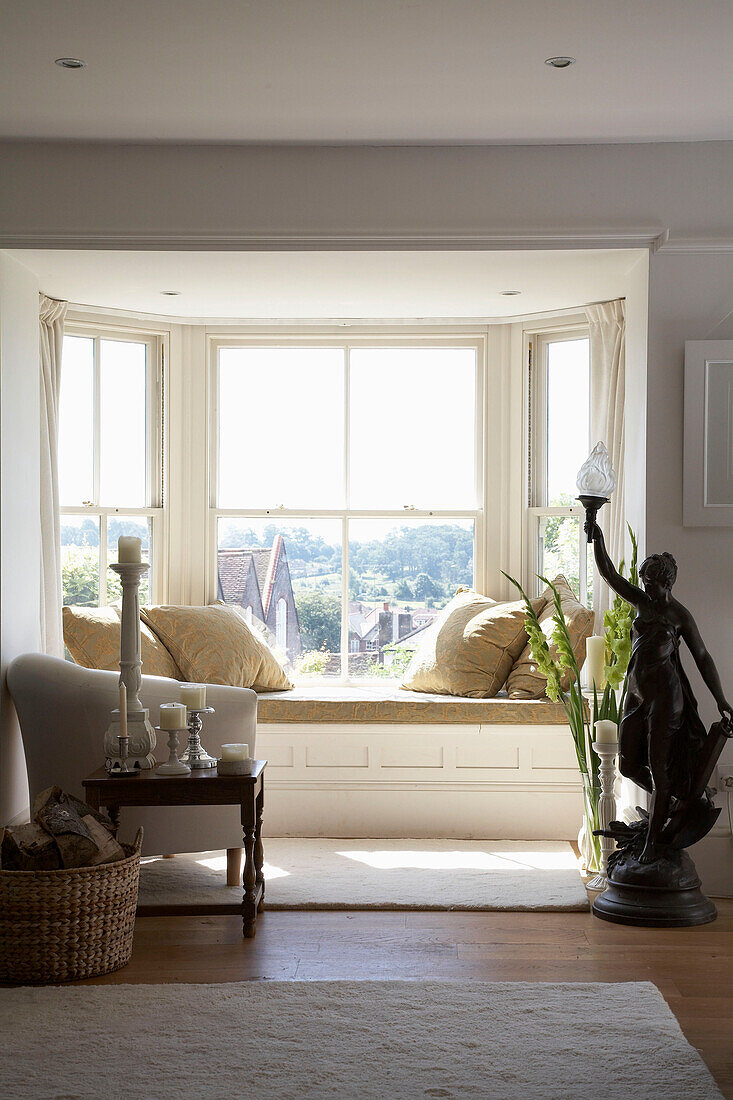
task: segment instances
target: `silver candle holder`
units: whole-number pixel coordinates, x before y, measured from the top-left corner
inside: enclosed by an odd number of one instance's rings
[[[593,742],[593,743],[593,748],[600,758],[599,775],[601,786],[598,813],[600,829],[607,830],[611,822],[618,816],[614,791],[616,776],[615,759],[619,750],[618,742]],[[601,870],[586,884],[588,889],[601,892],[606,889],[608,882],[607,877],[608,857],[615,848],[615,841],[610,837],[600,835],[601,851]]]
[[[210,706],[202,708],[187,708],[188,732],[188,746],[181,757],[181,761],[187,764],[191,770],[199,770],[217,768],[217,759],[206,752],[201,743],[200,737],[203,724],[201,715],[215,713],[215,709]]]

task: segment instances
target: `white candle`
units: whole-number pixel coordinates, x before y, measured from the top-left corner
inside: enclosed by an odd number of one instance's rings
[[[119,686],[119,707],[120,719],[119,723],[120,729],[120,736],[124,737],[128,737],[127,710],[127,692],[125,683],[121,682]]]
[[[180,699],[182,703],[186,705],[188,709],[195,710],[203,710],[206,706],[206,684],[182,683],[180,686]]]
[[[616,744],[618,741],[618,729],[617,724],[609,720],[600,720],[595,723],[595,739],[597,743],[604,744]]]
[[[594,684],[599,691],[603,689],[605,682],[604,668],[605,664],[605,639],[601,636],[591,636],[586,641],[586,659],[587,681],[588,687],[592,690]]]
[[[230,761],[246,761],[249,757],[249,748],[248,744],[227,744],[222,746],[222,759]]]
[[[141,563],[142,559],[142,542],[141,538],[133,536],[120,536],[118,540],[118,563]]]
[[[181,730],[187,727],[187,717],[186,708],[182,703],[176,702],[168,702],[160,705],[160,716],[159,725],[162,730]]]

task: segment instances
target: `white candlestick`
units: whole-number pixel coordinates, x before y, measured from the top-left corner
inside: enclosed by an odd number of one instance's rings
[[[180,700],[188,709],[195,710],[203,710],[206,706],[206,685],[189,683],[182,683],[180,686]]]
[[[230,761],[243,761],[249,759],[249,746],[246,744],[228,744],[222,746],[222,759]]]
[[[605,639],[601,636],[592,636],[586,639],[586,671],[588,688],[592,690],[594,685],[600,692],[605,684]]]
[[[600,720],[595,723],[595,741],[600,744],[611,745],[618,743],[618,726],[613,721],[607,720]]]
[[[142,542],[141,538],[133,536],[120,536],[118,540],[118,563],[141,563],[142,559]]]
[[[120,682],[119,689],[120,736],[124,737],[128,737],[127,708],[127,692],[125,682]]]
[[[187,722],[187,712],[184,704],[176,702],[168,702],[160,705],[160,719],[159,724],[161,729],[168,730],[180,730],[186,728]]]

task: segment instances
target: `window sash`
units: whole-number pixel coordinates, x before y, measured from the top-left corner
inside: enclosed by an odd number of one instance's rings
[[[587,338],[589,334],[588,325],[580,323],[526,334],[527,344],[525,360],[528,364],[527,408],[527,422],[529,426],[528,470],[528,504],[526,510],[526,573],[529,581],[527,591],[538,594],[544,587],[537,577],[542,559],[542,519],[551,516],[585,517],[585,512],[581,505],[553,507],[547,505],[548,464],[548,348],[551,343]],[[587,604],[589,579],[587,568],[586,537],[580,521],[578,541],[579,600]]]
[[[407,518],[446,521],[472,520],[474,526],[473,547],[473,574],[476,587],[481,587],[477,579],[480,543],[478,532],[484,516],[483,509],[467,510],[435,510],[429,511],[413,509],[372,511],[360,510],[300,510],[276,508],[271,510],[235,509],[211,509],[209,538],[211,570],[209,578],[208,601],[217,598],[218,544],[219,519],[235,519],[268,520],[276,524],[280,520],[296,523],[328,518],[341,520],[341,643],[340,648],[341,670],[339,682],[349,683],[349,627],[348,614],[349,592],[349,521],[364,518],[371,520],[399,521]],[[364,682],[362,677],[358,682]]]
[[[473,523],[473,567],[474,583],[479,590],[485,589],[485,573],[483,567],[485,508],[485,469],[484,393],[486,369],[486,339],[484,333],[474,335],[428,334],[409,330],[383,333],[378,336],[351,336],[347,339],[321,332],[249,337],[245,335],[209,336],[209,402],[210,406],[209,461],[209,562],[207,596],[209,600],[216,598],[217,580],[218,522],[220,518],[238,518],[303,521],[329,518],[341,520],[341,682],[349,682],[349,522],[353,519],[364,518],[373,520],[426,519],[447,520],[470,519]],[[400,509],[352,509],[349,502],[350,456],[350,353],[353,348],[468,347],[475,349],[474,468],[476,505],[472,509],[421,509],[411,506]],[[343,422],[344,426],[343,449],[345,504],[342,508],[311,508],[306,501],[302,507],[279,507],[251,509],[218,508],[219,465],[219,349],[227,347],[296,347],[300,346],[340,347],[344,350]]]
[[[160,600],[164,597],[166,576],[163,443],[164,423],[163,376],[166,341],[162,335],[130,328],[120,328],[106,324],[68,320],[64,327],[64,335],[93,339],[93,500],[75,503],[62,503],[59,509],[60,515],[99,517],[100,529],[99,578],[99,607],[107,606],[107,587],[105,582],[108,569],[107,527],[109,519],[121,516],[151,520],[151,551],[150,592],[153,599]],[[100,343],[103,339],[146,345],[146,505],[142,507],[128,507],[123,504],[100,506],[101,458],[101,366]]]

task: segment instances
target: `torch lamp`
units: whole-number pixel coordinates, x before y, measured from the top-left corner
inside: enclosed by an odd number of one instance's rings
[[[579,493],[578,498],[585,509],[587,523],[594,524],[600,508],[609,501],[609,497],[616,487],[616,476],[607,450],[603,442],[598,442],[579,470],[576,483]],[[589,534],[588,542],[592,541]]]

